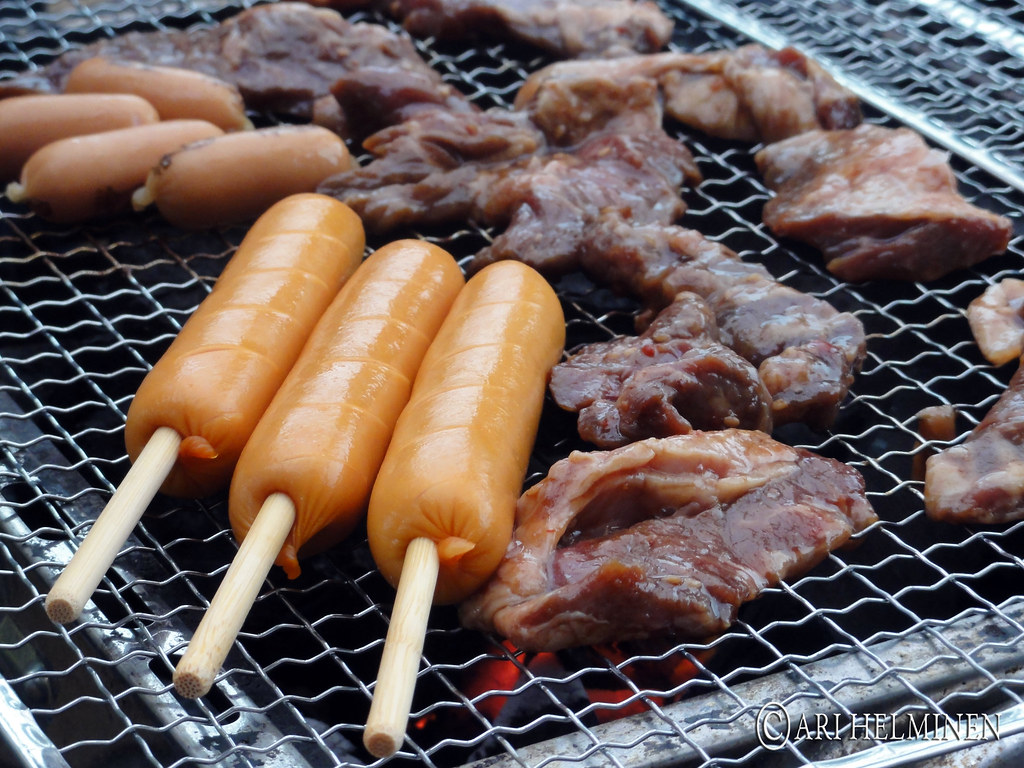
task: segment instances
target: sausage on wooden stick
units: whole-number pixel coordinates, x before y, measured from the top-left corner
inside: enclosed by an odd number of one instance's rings
[[[231,483],[229,506],[232,525],[241,546],[174,674],[175,688],[186,698],[202,697],[209,689],[275,558],[292,578],[299,574],[298,557],[326,548],[343,539],[363,519],[374,478],[385,453],[393,427],[408,398],[422,358],[465,281],[452,255],[423,241],[404,240],[384,246],[366,260],[328,308],[287,379],[271,403],[241,455]]]
[[[477,589],[497,567],[508,545],[514,522],[514,514],[537,431],[549,371],[561,356],[565,335],[564,317],[556,294],[539,274],[520,262],[501,261],[484,268],[468,282],[423,361],[410,401],[401,415],[372,492],[367,521],[370,548],[379,569],[398,590],[364,737],[365,747],[378,758],[394,753],[404,738],[430,603],[456,603]]]
[[[344,204],[324,195],[304,194],[287,198],[273,206],[254,224],[208,295],[139,387],[126,418],[125,442],[132,467],[46,598],[46,610],[51,619],[64,624],[77,617],[158,489],[179,497],[201,497],[226,488],[243,446],[295,360],[320,316],[361,261],[365,247],[364,232],[358,216]]]

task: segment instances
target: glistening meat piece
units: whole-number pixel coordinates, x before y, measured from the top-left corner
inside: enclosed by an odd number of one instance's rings
[[[735,49],[697,54],[666,52],[604,60],[556,62],[531,75],[517,94],[515,108],[529,112],[539,124],[571,123],[591,98],[590,93],[598,93],[627,83],[645,80],[659,88],[666,114],[684,124],[718,138],[748,141],[776,141],[813,129],[843,129],[856,127],[861,121],[860,101],[813,61],[791,47],[775,51],[755,44]],[[581,95],[574,110],[566,93]]]
[[[454,112],[448,108],[423,106],[409,119],[379,131],[368,138],[362,146],[374,156],[370,163],[324,180],[318,191],[344,201],[358,213],[368,229],[383,232],[402,226],[466,221],[480,216],[480,200],[494,180],[510,172],[524,158],[529,158],[546,149],[546,141],[540,130],[524,115],[496,108],[485,111]]]
[[[348,120],[331,94],[331,88],[342,76],[371,67],[394,72],[406,80],[415,75],[420,91],[435,91],[433,99],[443,102],[455,97],[453,89],[419,56],[409,37],[395,34],[381,25],[348,22],[334,10],[311,7],[303,3],[285,2],[251,8],[215,26],[176,30],[130,32],[68,51],[43,68],[3,83],[0,94],[29,91],[60,92],[68,73],[77,63],[94,56],[199,70],[238,85],[248,108],[316,120],[344,134]],[[352,121],[358,126],[359,114]]]
[[[719,342],[716,324],[706,304],[695,294],[683,293],[638,337],[622,337],[585,346],[577,350],[552,370],[549,388],[558,406],[579,413],[578,430],[582,438],[607,449],[645,438],[684,434],[694,430],[737,428],[771,431],[770,395],[751,364]]]
[[[1012,230],[1010,220],[969,204],[957,191],[955,178],[944,153],[928,147],[918,134],[906,128],[893,129],[865,124],[853,130],[811,132],[767,146],[756,154],[757,166],[775,195],[764,207],[763,221],[775,234],[807,242],[823,252],[828,270],[844,280],[857,281],[877,279],[932,280],[1006,250]]]
[[[953,441],[956,436],[956,412],[953,406],[949,404],[942,404],[923,408],[917,415],[917,430],[920,437],[923,442],[915,441],[915,449],[912,465],[912,479],[919,481],[925,481],[927,460],[937,453],[937,449],[927,444],[939,441],[948,443]]]
[[[688,149],[659,129],[642,132],[598,132],[571,151],[539,156],[511,170],[485,188],[479,219],[486,223],[506,226],[503,232],[473,258],[473,270],[498,259],[518,259],[549,275],[575,270],[600,217],[614,214],[641,224],[666,224],[678,218],[686,209],[680,193],[684,185],[700,183],[701,175]]]
[[[576,453],[553,465],[547,477],[525,493],[518,503],[515,533],[502,564],[490,582],[461,606],[460,615],[465,626],[504,635],[523,650],[549,651],[567,647],[667,635],[682,640],[700,641],[725,631],[735,619],[740,606],[780,581],[800,576],[877,519],[866,498],[861,474],[845,464],[779,443],[759,431],[725,430],[646,440],[608,452]]]
[[[925,479],[925,511],[932,519],[954,523],[995,524],[1024,518],[1024,365],[1014,374],[1006,391],[962,443],[940,452],[927,460]]]
[[[969,303],[966,314],[971,331],[984,357],[994,365],[1001,365],[1021,357],[1024,352],[1024,279],[1006,278],[990,286],[978,297]]]
[[[420,105],[409,119],[373,134],[363,144],[374,156],[369,164],[326,180],[318,190],[344,201],[360,213],[367,228],[382,232],[398,227],[469,221],[482,225],[506,228],[490,247],[476,256],[475,267],[503,258],[518,258],[548,271],[573,269],[582,237],[593,219],[607,209],[640,221],[670,222],[686,209],[679,192],[684,184],[697,184],[702,178],[690,151],[661,128],[661,113],[654,88],[642,82],[638,88],[619,88],[598,94],[588,108],[572,115],[570,127],[548,133],[549,126],[535,124],[526,113],[495,108],[485,111],[453,111],[442,106]],[[388,97],[376,98],[364,87],[364,99],[370,106]],[[573,137],[570,145],[564,144],[567,131]]]
[[[615,215],[605,215],[591,229],[579,263],[582,270],[596,280],[638,298],[655,313],[670,305],[681,291],[690,291],[702,297],[715,317],[720,341],[757,367],[759,375],[772,397],[772,420],[775,426],[800,421],[820,430],[832,423],[866,354],[865,332],[859,320],[850,313],[838,311],[827,302],[777,282],[763,266],[742,261],[734,252],[694,231],[673,225],[635,225]]]
[[[385,0],[382,4],[391,15],[402,21],[404,28],[414,35],[444,39],[490,38],[511,39],[529,43],[560,57],[583,57],[653,51],[663,48],[672,36],[673,24],[654,1],[646,0]]]
[[[641,69],[629,63],[678,54],[663,54],[657,56],[569,63],[563,65],[571,71],[572,76],[536,80],[537,75],[529,77],[516,95],[516,112],[526,114],[544,133],[550,143],[557,146],[572,147],[597,132],[611,130],[630,133],[649,132],[662,129],[664,112],[661,95],[656,83]],[[624,62],[624,67],[614,66],[617,61]]]
[[[364,139],[375,132],[411,119],[424,111],[445,111],[454,115],[477,112],[478,108],[456,89],[440,81],[437,73],[428,68],[369,65],[345,74],[332,85],[331,90],[341,114],[345,117],[346,135],[353,139]]]

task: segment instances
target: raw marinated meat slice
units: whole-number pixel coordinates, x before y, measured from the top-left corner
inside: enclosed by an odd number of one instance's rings
[[[592,344],[575,351],[553,369],[549,388],[559,407],[578,412],[578,430],[582,438],[607,449],[645,438],[733,427],[771,432],[770,396],[753,365],[719,342],[714,318],[706,304],[695,294],[683,292],[639,337],[624,337]]]
[[[668,223],[679,217],[687,208],[680,195],[682,186],[700,181],[700,173],[688,149],[658,129],[644,133],[595,133],[571,153],[563,152],[535,158],[486,187],[480,219],[488,223],[507,225],[490,246],[474,255],[473,270],[500,259],[518,259],[551,276],[578,268],[579,261],[601,216],[616,214],[638,223]]]
[[[877,519],[865,496],[861,474],[845,464],[779,443],[759,431],[725,430],[646,440],[613,450],[573,454],[552,466],[548,476],[521,496],[512,543],[493,580],[460,607],[461,620],[468,627],[497,632],[525,650],[555,650],[566,647],[667,635],[681,640],[702,641],[729,628],[741,605],[778,582],[800,576]]]
[[[529,43],[560,57],[614,56],[626,53],[653,51],[664,47],[670,39],[674,25],[655,2],[630,0],[384,0],[383,6],[414,35],[447,39],[487,38],[513,39]]]
[[[667,115],[685,125],[715,137],[752,142],[773,142],[813,129],[849,129],[861,123],[860,100],[840,85],[818,64],[791,47],[775,51],[755,44],[734,49],[697,54],[665,52],[603,60],[557,62],[533,73],[517,93],[515,108],[529,112],[539,124],[572,123],[592,98],[586,94],[605,92],[644,81],[657,86]],[[571,109],[574,93],[578,106]]]
[[[635,226],[617,216],[604,216],[597,227],[592,227],[581,260],[581,269],[596,280],[638,297],[656,313],[681,291],[690,291],[702,297],[714,314],[721,342],[757,367],[760,376],[772,397],[772,420],[775,426],[801,421],[816,429],[832,424],[867,351],[863,326],[853,314],[837,311],[829,303],[776,281],[763,266],[742,261],[734,252],[692,230],[673,225]]]
[[[420,57],[408,35],[396,34],[380,25],[348,22],[336,11],[291,1],[254,7],[213,26],[125,33],[65,52],[48,65],[0,84],[0,95],[29,91],[61,92],[69,70],[82,61],[95,56],[198,70],[236,84],[248,108],[306,119],[321,117],[321,122],[345,136],[350,122],[360,134],[358,111],[352,121],[342,112],[330,90],[341,77],[369,68],[390,71],[406,80],[415,76],[420,99],[433,90],[432,100],[443,102],[453,98],[453,89]]]
[[[944,153],[928,147],[918,134],[906,128],[893,129],[865,124],[848,131],[813,131],[764,147],[755,157],[759,169],[775,196],[764,205],[763,221],[775,234],[807,242],[823,252],[828,270],[844,280],[896,279],[928,282],[1006,250],[1012,230],[1010,220],[969,204],[957,191],[955,178]]]
[[[1007,278],[990,286],[967,306],[967,318],[973,335],[984,357],[994,365],[1001,365],[1020,358],[1024,351],[1024,279]]]
[[[925,512],[933,519],[955,523],[995,524],[1024,518],[1024,365],[1013,376],[1006,391],[962,443],[940,452],[927,460],[925,479]]]

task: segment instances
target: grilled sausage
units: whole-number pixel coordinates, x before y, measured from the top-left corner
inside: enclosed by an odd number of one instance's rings
[[[183,438],[175,466],[160,490],[175,496],[201,497],[226,487],[241,450],[296,358],[318,319],[362,259],[365,241],[362,225],[355,213],[337,200],[318,194],[301,194],[281,200],[255,222],[213,288],[142,383],[128,411],[125,438],[129,456],[134,461],[157,427],[173,427]]]
[[[164,218],[178,227],[194,229],[236,223],[256,216],[277,200],[291,194],[314,191],[323,179],[350,167],[352,159],[342,139],[336,134],[318,126],[292,125],[229,134],[185,147],[166,156],[149,175],[144,187],[133,197],[133,204],[139,210],[154,202]]]
[[[32,155],[22,169],[20,181],[8,185],[7,194],[12,202],[27,202],[39,216],[57,223],[74,223],[130,209],[132,194],[164,155],[188,143],[222,134],[219,128],[205,121],[189,120],[161,122],[62,139],[46,145]]]
[[[0,100],[0,180],[5,181],[17,178],[24,164],[32,154],[47,144],[60,139],[157,122],[159,118],[157,111],[149,102],[139,96],[127,94],[46,94],[18,96]]]
[[[324,314],[301,356],[244,448],[231,484],[229,507],[232,527],[241,541],[266,500],[274,492],[284,492],[296,505],[296,523],[277,560],[291,578],[299,574],[298,556],[321,550],[344,538],[363,517],[372,485],[398,416],[407,400],[420,362],[463,283],[462,273],[452,256],[442,249],[421,241],[405,240],[384,246],[365,261]]]
[[[521,491],[540,416],[548,373],[560,356],[566,335],[563,315],[556,294],[539,274],[520,262],[504,261],[487,266],[468,281],[423,362],[410,401],[399,420],[371,496],[367,520],[370,548],[380,570],[393,585],[398,583],[408,543],[422,537],[436,542],[440,567],[434,598],[440,604],[459,601],[480,586],[498,565],[510,540],[516,503]]]
[[[253,125],[246,114],[242,96],[236,86],[213,76],[193,70],[94,57],[83,61],[74,67],[68,75],[65,84],[65,93],[114,93],[135,94],[145,99],[155,107],[162,120],[183,119],[203,119],[216,125],[225,131],[250,129]]]

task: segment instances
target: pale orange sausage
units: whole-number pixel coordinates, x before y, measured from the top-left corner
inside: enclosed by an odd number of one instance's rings
[[[437,544],[440,567],[434,602],[455,603],[477,589],[497,567],[508,545],[516,506],[537,431],[549,371],[561,356],[566,329],[559,301],[549,284],[536,272],[520,262],[504,261],[487,266],[468,281],[423,361],[410,401],[400,418],[371,495],[367,520],[370,548],[380,570],[391,583],[397,586],[408,544],[416,538],[429,538]]]
[[[117,93],[134,94],[145,99],[155,107],[162,120],[183,119],[201,119],[216,125],[225,131],[252,129],[252,124],[246,114],[242,96],[236,86],[213,76],[193,70],[95,57],[83,61],[74,67],[68,75],[65,84],[65,93]]]
[[[221,129],[206,121],[183,120],[160,122],[64,139],[47,144],[32,155],[22,169],[20,181],[8,184],[7,195],[12,201],[28,203],[39,216],[57,223],[74,223],[131,209],[132,194],[164,155],[188,143],[222,134]]]
[[[162,159],[133,199],[133,205],[139,210],[154,202],[163,218],[178,227],[193,229],[232,224],[252,218],[286,195],[316,190],[322,180],[351,166],[352,159],[342,139],[336,134],[319,126],[293,125],[233,133],[184,147]]]
[[[315,193],[289,197],[269,209],[250,229],[213,288],[142,383],[128,411],[125,438],[129,456],[133,462],[157,427],[173,427],[183,438],[175,467],[160,490],[175,496],[201,497],[226,488],[243,446],[293,364],[317,321],[362,259],[365,244],[363,227],[356,213],[337,200]]]
[[[268,496],[281,491],[296,505],[296,521],[277,561],[292,578],[300,573],[298,557],[323,549],[343,539],[363,518],[373,481],[424,354],[465,280],[452,255],[423,241],[403,240],[384,246],[367,259],[327,309],[299,359],[243,450],[230,486],[229,514],[236,536],[242,540]]]
[[[39,94],[18,96],[0,100],[0,180],[7,181],[18,177],[24,164],[32,154],[47,144],[60,139],[157,122],[159,118],[157,111],[149,102],[139,96],[126,94]]]

